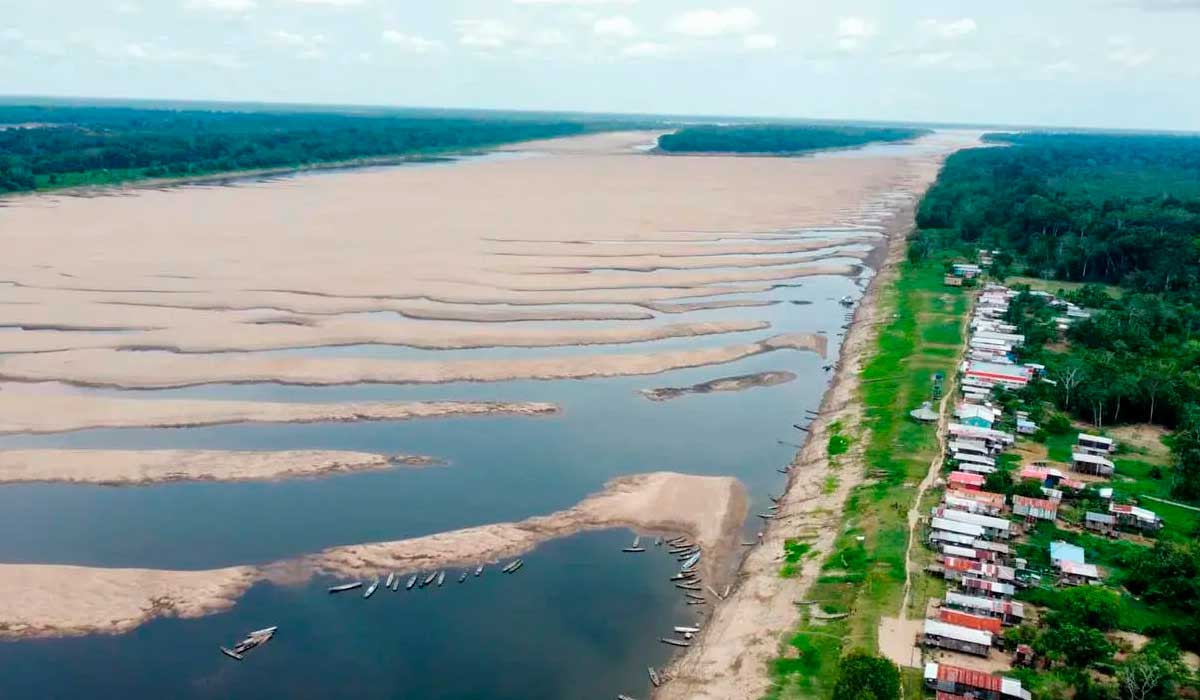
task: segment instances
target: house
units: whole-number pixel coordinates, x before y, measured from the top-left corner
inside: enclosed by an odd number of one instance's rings
[[[963,534],[942,530],[933,530],[929,538],[931,543],[946,543],[969,547],[976,543],[976,538],[970,535]]]
[[[981,490],[984,484],[985,479],[982,475],[978,474],[961,471],[953,471],[947,477],[949,489]]]
[[[942,554],[946,557],[968,560],[978,560],[977,550],[972,548],[950,543],[942,545]]]
[[[984,672],[935,662],[926,662],[923,673],[925,688],[936,692],[939,696],[966,697],[978,700],[1031,700],[1031,693],[1024,689],[1020,681],[1015,679],[991,675]]]
[[[1011,535],[1011,522],[1007,519],[950,509],[943,507],[935,507],[933,513],[936,517],[979,526],[983,528],[985,534],[991,539],[1008,539]]]
[[[965,375],[982,383],[1016,389],[1024,387],[1030,380],[1031,372],[1028,368],[995,363],[977,362],[968,362],[968,368]]]
[[[977,539],[971,543],[971,547],[976,551],[978,560],[998,563],[1007,563],[1011,556],[1010,549],[1008,545],[1004,543]]]
[[[998,619],[1006,625],[1019,625],[1025,621],[1025,612],[1023,603],[1019,601],[1002,600],[950,591],[945,594],[942,604],[943,607],[965,611],[977,615],[993,617]]]
[[[989,655],[992,644],[993,635],[989,632],[967,628],[938,621],[926,619],[924,623],[922,639],[923,644],[985,657]]]
[[[946,623],[988,632],[999,636],[1003,630],[1003,623],[1000,619],[995,617],[978,615],[967,612],[944,608],[940,608],[938,620]]]
[[[976,538],[984,537],[985,532],[984,528],[978,525],[970,524],[939,517],[933,517],[931,521],[931,526],[934,534],[930,537],[939,537],[937,533],[947,533],[965,536],[972,538],[972,542]]]
[[[1013,513],[1031,520],[1036,519],[1056,521],[1058,504],[1052,500],[1027,497],[1019,495],[1013,495]]]
[[[1022,418],[1018,417],[1016,423],[1017,433],[1025,435],[1031,435],[1038,432],[1039,428],[1038,424],[1035,423],[1026,418]]]
[[[977,404],[964,402],[959,404],[955,410],[955,415],[962,424],[981,428],[990,429],[996,417],[994,409],[990,407]]]
[[[1102,456],[1081,452],[1074,452],[1072,456],[1072,469],[1077,472],[1095,475],[1105,477],[1111,477],[1115,470],[1115,465],[1109,460]]]
[[[1098,568],[1094,565],[1077,563],[1069,561],[1064,561],[1059,563],[1060,577],[1059,582],[1063,585],[1089,585],[1099,583],[1103,578]]]
[[[1015,442],[1015,437],[1010,433],[993,429],[987,429],[955,423],[951,423],[948,427],[948,432],[953,440],[973,440],[986,442],[992,451],[1000,451],[1009,447]]]
[[[991,457],[980,456],[980,455],[961,452],[954,452],[950,458],[958,463],[958,470],[981,474],[987,474],[996,471],[995,459]]]
[[[944,276],[943,282],[945,286],[959,287],[963,286],[963,279],[950,274]]]
[[[993,449],[992,445],[983,440],[976,440],[964,438],[955,438],[950,441],[947,448],[951,453],[972,454],[978,456],[988,456],[992,453]]]
[[[1116,533],[1116,518],[1112,515],[1088,511],[1085,515],[1084,525],[1086,529],[1108,536],[1114,536]]]
[[[1055,540],[1050,543],[1050,559],[1053,566],[1059,566],[1061,562],[1066,561],[1081,564],[1085,564],[1085,553],[1082,547],[1059,540]]]
[[[1002,565],[949,556],[943,556],[942,561],[943,573],[945,580],[956,580],[967,577],[1006,582],[1015,580],[1015,571],[1010,567]]]
[[[1114,516],[1118,525],[1145,531],[1154,532],[1162,528],[1163,522],[1154,512],[1147,509],[1131,505],[1109,503],[1109,513]]]
[[[1083,433],[1077,435],[1076,451],[1078,452],[1102,456],[1106,456],[1113,453],[1115,449],[1115,443],[1111,438]]]
[[[964,577],[960,582],[963,591],[969,594],[999,599],[1011,598],[1015,592],[1014,585],[997,581],[992,581],[975,577]]]
[[[1003,514],[1006,509],[1006,502],[1003,494],[980,491],[948,491],[944,496],[943,501],[947,507],[995,516]]]
[[[962,278],[971,279],[981,274],[982,270],[978,265],[966,263],[956,263],[952,265],[952,270],[954,275]]]

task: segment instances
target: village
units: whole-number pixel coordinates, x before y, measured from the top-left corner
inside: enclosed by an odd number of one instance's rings
[[[938,596],[930,595],[915,643],[922,653],[924,686],[940,700],[1030,700],[1032,694],[1013,669],[1038,669],[1045,663],[1028,643],[1015,643],[1006,631],[1038,623],[1040,611],[1020,593],[1039,588],[1060,591],[1075,587],[1104,585],[1106,573],[1081,546],[1057,538],[1061,533],[1084,531],[1109,538],[1146,539],[1164,526],[1157,513],[1137,503],[1121,502],[1111,486],[1117,440],[1076,429],[1069,463],[1033,458],[1018,445],[1032,442],[1041,429],[1026,410],[1008,410],[996,399],[1035,382],[1053,383],[1040,364],[1019,362],[1017,351],[1027,340],[1005,316],[1018,291],[995,284],[984,284],[978,293],[969,325],[969,337],[959,373],[958,395],[948,399],[954,413],[945,426],[945,458],[940,478],[935,483],[940,500],[921,516],[918,533],[927,548],[923,575],[933,578]],[[979,251],[979,264],[955,264],[945,280],[947,287],[977,284],[996,251]],[[1059,315],[1054,319],[1060,333],[1090,312],[1046,292],[1030,291],[1043,298]],[[913,420],[932,423],[941,419],[928,402],[910,413]],[[1046,531],[1055,533],[1034,563],[1031,548],[1041,550]],[[935,377],[937,398],[943,378]]]

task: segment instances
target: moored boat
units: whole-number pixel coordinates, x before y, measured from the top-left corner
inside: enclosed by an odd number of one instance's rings
[[[437,575],[436,582],[436,586],[440,587],[444,584],[445,578],[445,571],[439,571]]]
[[[362,581],[347,583],[333,586],[328,589],[328,593],[338,593],[358,588],[364,585]]]
[[[373,581],[363,594],[363,598],[366,599],[372,596],[376,591],[379,586],[380,582],[379,578],[373,579]]]
[[[417,582],[418,578],[418,574],[412,574],[406,583],[406,590],[411,590]]]

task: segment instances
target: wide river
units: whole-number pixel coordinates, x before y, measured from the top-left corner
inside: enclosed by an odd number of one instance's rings
[[[769,495],[781,492],[786,477],[777,470],[789,463],[805,435],[792,427],[820,404],[848,317],[842,298],[860,299],[871,271],[852,277],[821,275],[786,281],[765,291],[720,297],[769,301],[770,305],[664,314],[625,326],[720,320],[767,320],[770,330],[606,346],[558,348],[492,348],[446,351],[367,345],[265,352],[277,356],[496,359],[689,349],[749,342],[780,333],[824,333],[830,340],[828,359],[807,351],[781,350],[730,363],[645,376],[579,380],[411,385],[364,384],[320,387],[268,383],[218,384],[163,390],[75,389],[81,392],[152,397],[292,401],[512,400],[556,402],[562,413],[549,417],[452,418],[401,422],[234,425],[184,429],[127,429],[0,437],[0,448],[330,449],[430,455],[447,461],[446,466],[270,482],[184,483],[124,488],[79,485],[27,484],[0,486],[0,561],[192,570],[270,562],[335,545],[401,539],[470,526],[521,519],[570,507],[615,476],[660,470],[736,476],[752,496],[745,537],[752,538]],[[0,642],[0,698],[124,697],[219,698],[254,696],[530,700],[650,695],[646,667],[664,665],[673,649],[657,641],[674,627],[704,619],[667,580],[679,564],[661,548],[625,555],[632,532],[611,529],[551,541],[525,556],[525,568],[510,577],[493,568],[460,584],[453,570],[442,587],[379,592],[367,601],[357,592],[334,596],[324,590],[336,582],[321,576],[300,587],[258,583],[232,609],[197,619],[156,619],[123,635]],[[655,403],[637,392],[653,387],[683,387],[720,377],[784,370],[797,374],[795,382],[734,392],[698,394]],[[825,227],[776,231],[768,239],[859,237],[879,230],[879,211],[901,197],[863,203],[857,215],[832,215]],[[216,652],[250,630],[271,625],[281,628],[275,639],[237,664]],[[525,321],[510,324],[537,328],[603,326],[605,321]],[[78,581],[58,581],[62,597],[70,596]]]

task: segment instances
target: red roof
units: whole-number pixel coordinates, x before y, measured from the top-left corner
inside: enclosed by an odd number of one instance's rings
[[[944,568],[959,571],[969,571],[973,569],[975,563],[967,559],[947,556],[943,558],[943,564]]]
[[[980,486],[984,485],[985,477],[981,475],[968,472],[956,471],[950,473],[948,479],[950,483],[957,483],[967,485]]]
[[[936,691],[936,700],[967,700],[964,696],[950,693],[942,691]]]
[[[995,634],[1001,634],[1003,625],[999,618],[985,617],[943,608],[939,613],[940,620],[947,623],[978,630],[991,632]]]
[[[1047,511],[1056,511],[1058,503],[1047,499],[1041,499],[1017,495],[1013,495],[1013,500],[1014,506],[1019,505],[1036,508]]]
[[[938,682],[944,682],[997,692],[1001,690],[1002,678],[979,671],[945,664],[938,664]]]

